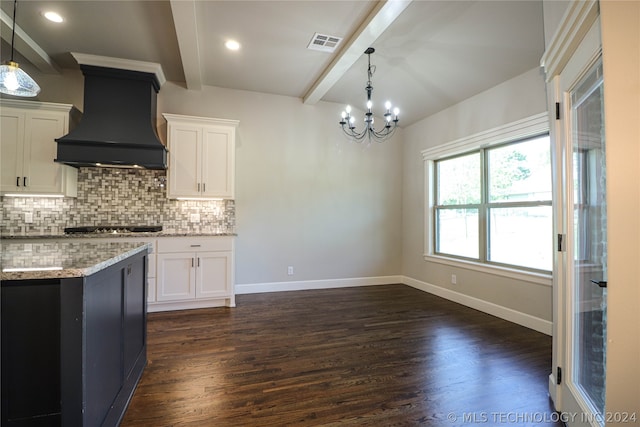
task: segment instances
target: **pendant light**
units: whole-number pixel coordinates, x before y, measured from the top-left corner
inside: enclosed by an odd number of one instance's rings
[[[13,25],[11,43],[11,58],[7,63],[0,65],[0,92],[10,95],[25,97],[35,97],[41,90],[39,86],[26,72],[19,68],[19,64],[14,61],[14,46],[16,19],[17,0],[14,0]]]

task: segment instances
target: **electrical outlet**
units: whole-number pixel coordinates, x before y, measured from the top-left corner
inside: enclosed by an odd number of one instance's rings
[[[26,223],[33,223],[33,213],[31,212],[25,212],[24,221]]]
[[[452,274],[451,277],[451,284],[457,284],[457,278],[455,274]]]
[[[287,274],[290,275],[290,276],[294,274],[294,271],[293,266],[288,266],[287,269]]]
[[[200,222],[200,214],[198,213],[193,213],[191,214],[190,215],[190,222],[196,223]]]

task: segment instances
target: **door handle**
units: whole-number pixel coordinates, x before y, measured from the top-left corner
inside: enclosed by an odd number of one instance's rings
[[[591,282],[597,285],[601,288],[607,288],[607,281],[603,281],[591,280]]]
[[[20,187],[20,177],[16,177],[16,186],[19,187]]]
[[[23,186],[26,187],[27,185],[27,177],[23,177]]]

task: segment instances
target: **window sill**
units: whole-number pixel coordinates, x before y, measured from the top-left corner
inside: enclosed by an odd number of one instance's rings
[[[533,283],[546,286],[552,286],[553,280],[552,274],[538,273],[531,272],[504,267],[484,264],[471,261],[459,260],[437,255],[425,254],[423,258],[427,261],[480,272]]]

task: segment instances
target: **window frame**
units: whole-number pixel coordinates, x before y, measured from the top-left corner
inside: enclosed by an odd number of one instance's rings
[[[489,226],[486,215],[492,207],[518,207],[541,206],[540,201],[512,202],[508,205],[503,202],[488,203],[486,192],[487,172],[485,150],[520,142],[549,133],[549,116],[545,112],[483,132],[440,145],[423,151],[425,194],[424,205],[424,252],[423,257],[427,261],[499,275],[525,281],[551,286],[552,272],[490,261],[486,261]],[[475,153],[480,151],[482,170],[481,202],[477,205],[454,205],[458,208],[463,207],[478,208],[479,234],[479,259],[469,258],[436,252],[436,196],[436,162]],[[553,206],[554,191],[552,187],[552,200],[543,204],[552,207],[552,215],[556,215]]]

